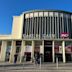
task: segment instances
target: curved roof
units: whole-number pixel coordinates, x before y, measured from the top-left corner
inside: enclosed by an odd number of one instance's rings
[[[65,13],[72,14],[72,12],[61,10],[32,10],[24,12],[24,14],[28,13],[37,12],[56,12]]]

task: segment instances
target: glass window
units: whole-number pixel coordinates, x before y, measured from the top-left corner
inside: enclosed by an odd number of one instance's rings
[[[55,62],[57,57],[60,63],[61,62],[63,61],[62,52],[63,52],[62,49],[62,42],[60,41],[55,41],[54,49],[55,53]]]
[[[66,62],[72,62],[72,41],[66,41],[65,44],[65,50]]]
[[[55,16],[54,18],[54,35],[55,33]]]
[[[50,34],[50,17],[48,17],[48,34]]]
[[[68,25],[69,29],[68,27],[69,31],[69,38],[71,38],[72,36],[72,30],[71,25],[72,27],[71,23],[71,19],[69,17],[68,19]]]
[[[9,61],[11,48],[11,41],[7,41],[7,45],[6,52],[5,61]]]
[[[48,29],[47,20],[47,16],[46,19],[46,34],[48,34],[47,27]]]
[[[67,22],[66,17],[63,18],[64,22],[64,32],[67,33]]]
[[[53,21],[53,17],[51,17],[51,34],[53,34],[52,30],[53,26],[52,28],[53,25],[52,23]]]

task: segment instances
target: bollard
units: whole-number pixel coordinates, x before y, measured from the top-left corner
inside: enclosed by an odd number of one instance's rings
[[[40,58],[40,70],[41,68],[41,56]]]
[[[34,57],[33,59],[34,67],[36,66],[36,62]]]
[[[24,66],[26,61],[26,56],[22,56],[24,57],[23,60],[24,58],[23,63],[23,68],[24,70]]]
[[[59,65],[58,64],[58,56],[56,59],[56,66],[57,70]]]

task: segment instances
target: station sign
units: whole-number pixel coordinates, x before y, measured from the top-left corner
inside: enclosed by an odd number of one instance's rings
[[[30,35],[23,34],[22,38],[25,39],[46,39],[55,38],[55,34],[45,34],[39,35],[41,34],[28,34]]]

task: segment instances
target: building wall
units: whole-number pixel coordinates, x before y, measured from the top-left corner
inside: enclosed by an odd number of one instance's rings
[[[62,32],[63,33],[69,33],[69,37],[71,40],[72,36],[72,30],[71,32],[72,28],[72,16],[70,12],[58,11],[43,11],[39,10],[39,12],[37,9],[36,11],[32,11],[23,13],[19,16],[13,16],[13,22],[12,31],[11,35],[0,35],[0,39],[22,39],[23,36],[23,39],[49,39],[56,38],[54,39],[60,38]]]
[[[29,12],[25,13],[24,21],[23,30],[23,38],[26,39],[50,39],[55,38],[56,39],[61,38],[61,34],[64,33],[68,33],[69,34],[69,38],[72,38],[72,34],[71,29],[72,31],[71,13],[69,13],[58,11],[59,12],[55,11],[31,11],[33,12]]]
[[[48,39],[46,37],[45,35],[52,34],[53,34],[57,37],[55,37],[57,41],[61,41],[63,43],[61,43],[63,51],[62,54],[63,52],[63,62],[67,61],[65,59],[65,45],[64,40],[66,39],[57,39],[60,38],[61,31],[62,32],[66,32],[66,33],[68,32],[69,33],[69,37],[71,38],[72,34],[72,20],[71,13],[61,12],[57,11],[59,12],[55,11],[54,12],[50,11],[30,11],[32,12],[27,12],[22,14],[19,16],[15,16],[13,17],[13,21],[12,34],[10,35],[0,35],[0,41],[2,41],[1,50],[0,57],[0,61],[5,61],[6,51],[7,45],[7,41],[9,40],[11,41],[11,45],[10,58],[10,62],[14,62],[14,56],[16,52],[16,47],[17,49],[16,43],[17,39],[21,41],[21,45],[20,46],[21,52],[19,53],[20,61],[21,63],[22,57],[23,56],[25,51],[25,47],[29,47],[31,46],[26,46],[30,44],[28,44],[26,45],[26,41],[30,42],[29,41],[31,40],[31,44],[32,50],[31,57],[35,56],[34,55],[34,50],[37,51],[37,50],[34,49],[38,49],[38,51],[42,53],[44,54],[44,40],[47,40],[51,39],[52,42],[53,42],[52,46],[53,50],[52,49],[53,55],[52,53],[53,57],[53,63],[54,61],[54,57],[55,59],[54,54],[54,47],[55,49],[54,44],[55,39],[52,39],[52,37],[49,36]],[[42,44],[40,44],[37,42],[36,43],[37,43],[40,45],[37,45],[35,46],[35,41],[38,40],[36,39],[41,39],[39,42],[41,41]],[[26,38],[25,37],[25,35],[22,39],[23,34],[27,35],[26,36],[30,36]],[[69,40],[67,41],[71,40],[69,41],[72,41],[72,39],[67,39]],[[42,38],[43,34],[45,37],[43,38]],[[34,38],[35,40],[34,42]]]
[[[22,32],[23,28],[23,24],[24,14],[19,15],[21,16],[13,16],[13,22],[12,31],[10,35],[0,35],[0,39],[2,40],[13,39],[22,39],[22,34],[23,30]]]
[[[0,35],[0,40],[11,39],[12,39],[11,35]]]
[[[12,39],[21,39],[22,38],[22,34],[23,24],[23,20],[24,14],[23,14],[19,16],[15,16],[13,17],[13,21],[12,34]]]

